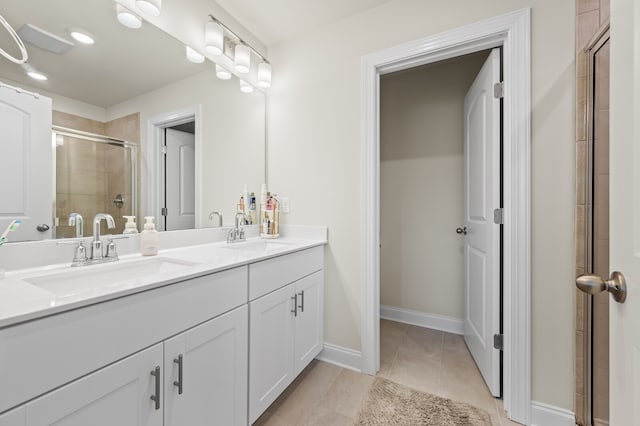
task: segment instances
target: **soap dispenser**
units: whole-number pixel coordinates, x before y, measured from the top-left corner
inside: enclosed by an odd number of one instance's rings
[[[135,221],[135,216],[123,216],[123,218],[127,220],[123,233],[124,234],[134,234],[138,233],[138,232]]]
[[[154,217],[150,216],[144,217],[145,221],[144,228],[141,234],[140,243],[141,241],[141,254],[144,256],[150,256],[157,255],[158,251],[158,245],[159,241],[158,234],[153,221]]]

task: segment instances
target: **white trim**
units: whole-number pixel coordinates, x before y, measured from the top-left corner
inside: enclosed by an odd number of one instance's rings
[[[464,335],[464,321],[461,319],[445,316],[435,314],[431,314],[409,309],[399,308],[384,305],[380,305],[380,318],[418,326],[460,335]]]
[[[157,224],[161,215],[161,203],[163,186],[158,183],[163,181],[162,153],[159,148],[162,137],[161,133],[164,128],[195,121],[195,222],[195,228],[202,228],[202,214],[201,209],[202,199],[202,106],[198,104],[170,112],[157,115],[148,119],[147,124],[147,175],[146,185],[148,189],[146,210],[156,217]]]
[[[364,214],[362,225],[362,319],[361,323],[362,371],[373,375],[379,370],[379,316],[380,312],[379,291],[379,187],[379,79],[382,74],[502,45],[505,83],[504,118],[504,238],[504,320],[505,348],[503,360],[503,377],[505,408],[511,419],[529,425],[531,402],[531,312],[530,308],[531,244],[531,179],[530,162],[531,126],[530,9],[527,8],[364,56],[361,65],[362,77],[362,210]]]
[[[532,401],[531,406],[531,426],[575,426],[575,414],[571,411],[535,401]]]
[[[361,352],[351,349],[335,345],[329,343],[325,343],[323,349],[316,359],[333,364],[337,366],[359,372],[362,361]]]

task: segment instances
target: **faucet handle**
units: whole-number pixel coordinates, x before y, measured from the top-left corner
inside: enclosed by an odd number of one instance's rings
[[[74,250],[74,255],[71,266],[73,267],[77,266],[81,266],[87,263],[88,260],[86,252],[86,248],[84,245],[84,241],[80,239],[81,240],[57,241],[55,245],[76,245],[75,252]]]
[[[130,237],[122,235],[124,236],[115,236],[108,238],[108,240],[105,257],[106,258],[110,260],[118,260],[118,256],[116,246],[114,240],[123,239],[127,239]]]

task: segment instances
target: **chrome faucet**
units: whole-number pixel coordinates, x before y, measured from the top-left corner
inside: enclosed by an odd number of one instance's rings
[[[228,243],[234,242],[240,240],[240,241],[245,240],[245,235],[244,228],[240,225],[244,225],[247,218],[246,214],[242,212],[237,212],[235,216],[235,228],[229,230],[227,238]]]
[[[77,238],[81,238],[83,237],[83,233],[84,221],[82,215],[74,212],[69,215],[68,222],[68,226],[75,226],[75,237]]]
[[[103,260],[104,256],[103,251],[102,242],[100,238],[100,225],[102,220],[106,221],[108,229],[115,229],[115,222],[112,216],[108,214],[104,213],[99,213],[94,217],[93,224],[93,239],[91,247],[91,254],[90,259],[94,260]]]
[[[223,221],[222,214],[218,211],[212,211],[209,216],[209,220],[212,221],[213,221],[214,216],[218,215],[217,216],[218,218],[218,222],[217,227],[222,227]]]

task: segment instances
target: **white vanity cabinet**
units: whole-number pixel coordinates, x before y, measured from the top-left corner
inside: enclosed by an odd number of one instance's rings
[[[49,393],[25,405],[26,422],[24,426],[47,426],[51,425],[62,426],[89,425],[96,426],[163,426],[161,384],[161,369],[163,361],[163,344],[158,344]],[[151,396],[158,399],[158,403],[151,399]]]
[[[324,261],[322,246],[310,249],[250,265],[250,296],[255,297],[249,304],[249,416],[250,424],[254,422],[322,349],[323,341],[324,279],[323,265]],[[261,292],[251,291],[260,288]]]
[[[196,327],[166,341],[164,359],[164,426],[247,425],[247,391],[248,323],[247,306],[244,305],[232,311]]]

